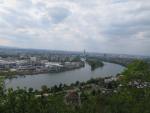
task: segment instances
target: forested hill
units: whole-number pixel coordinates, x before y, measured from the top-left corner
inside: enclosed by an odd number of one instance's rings
[[[133,63],[129,64],[127,68],[123,73],[124,76],[125,74],[125,79],[128,81],[134,80],[138,80],[138,79],[142,81],[146,81],[149,82],[150,80],[150,64],[144,61],[140,60],[137,60],[133,61]]]

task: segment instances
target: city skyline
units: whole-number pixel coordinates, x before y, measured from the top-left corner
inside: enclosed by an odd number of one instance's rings
[[[84,49],[91,52],[106,53],[132,54],[145,55],[150,55],[150,31],[150,19],[149,21],[150,13],[150,5],[148,0],[141,0],[143,1],[135,0],[94,0],[96,1],[88,0],[82,0],[84,1],[76,0],[38,0],[0,0],[0,45],[3,46],[17,47],[22,48],[45,49],[55,50],[76,51],[83,51]]]

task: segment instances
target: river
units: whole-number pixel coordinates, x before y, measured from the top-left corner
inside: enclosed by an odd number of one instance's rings
[[[69,71],[58,73],[53,73],[43,74],[33,75],[17,76],[16,78],[6,79],[5,82],[5,87],[6,89],[11,88],[15,89],[19,86],[20,88],[24,88],[24,87],[28,88],[33,87],[31,88],[40,90],[42,85],[46,85],[47,87],[51,87],[55,85],[59,85],[60,83],[64,84],[68,84],[75,83],[77,81],[86,81],[92,78],[102,77],[111,76],[111,75],[114,76],[118,73],[122,72],[125,67],[122,66],[117,64],[110,63],[104,62],[104,66],[96,69],[93,71],[91,71],[91,69],[89,65],[87,64],[82,68]]]

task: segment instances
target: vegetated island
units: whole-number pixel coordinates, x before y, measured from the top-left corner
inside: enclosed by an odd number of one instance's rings
[[[86,62],[91,66],[91,70],[93,71],[97,68],[105,66],[104,65],[104,63],[100,60],[96,58],[87,58]]]

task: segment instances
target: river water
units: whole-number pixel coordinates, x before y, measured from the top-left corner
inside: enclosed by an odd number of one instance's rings
[[[59,85],[60,83],[64,84],[68,84],[75,83],[77,81],[86,81],[92,78],[102,77],[111,76],[111,75],[114,76],[118,73],[122,72],[125,67],[122,66],[117,64],[109,63],[104,62],[104,66],[96,69],[93,71],[91,71],[90,65],[86,64],[85,67],[78,69],[64,72],[58,73],[53,73],[43,74],[33,75],[17,76],[16,78],[8,79],[5,80],[5,85],[6,89],[11,88],[15,89],[19,86],[20,88],[24,88],[24,87],[28,88],[33,87],[31,88],[40,90],[42,85],[46,85],[47,87],[51,87],[55,85]]]

